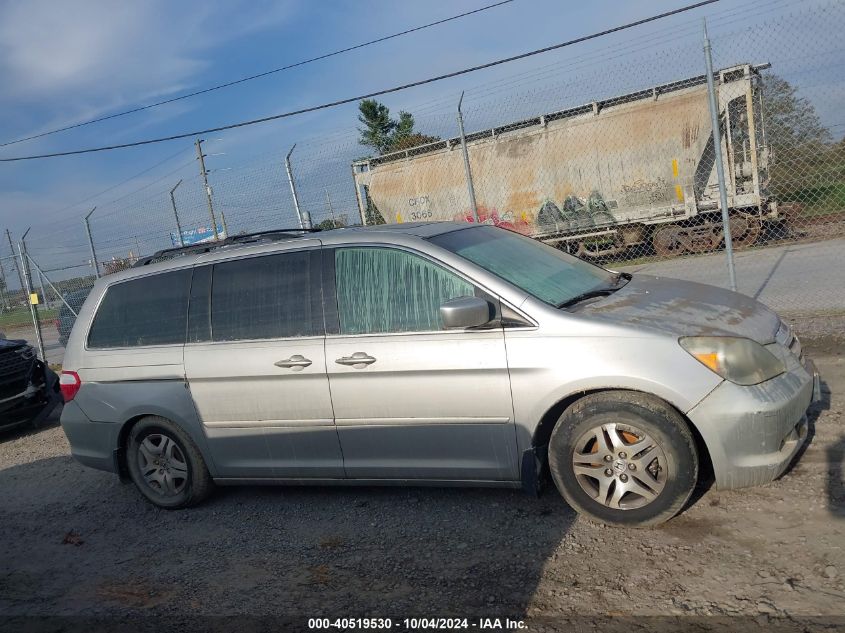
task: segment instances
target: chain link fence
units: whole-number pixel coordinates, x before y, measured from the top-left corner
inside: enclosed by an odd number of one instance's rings
[[[651,27],[522,64],[509,75],[477,84],[466,78],[443,85],[427,102],[403,93],[396,100],[413,104],[414,130],[385,147],[364,146],[352,112],[349,124],[331,133],[279,142],[277,151],[233,164],[226,153],[238,135],[204,139],[166,158],[162,176],[106,203],[84,210],[89,215],[33,230],[26,240],[34,286],[40,294],[39,317],[47,359],[59,363],[72,312],[98,276],[114,273],[159,250],[227,236],[273,228],[320,227],[440,220],[491,223],[532,236],[611,269],[678,277],[729,287],[727,236],[729,232],[738,289],[791,317],[845,315],[845,109],[845,50],[838,35],[845,30],[845,5],[837,0],[753,0],[708,16],[714,85],[709,89],[701,18]],[[32,337],[25,291],[15,273],[20,260],[7,248],[0,251],[5,277],[2,329]],[[720,156],[725,176],[720,180],[716,163]],[[719,125],[714,135],[712,99]],[[457,120],[460,99],[464,137]]]
[[[626,57],[622,61],[586,60],[558,84],[547,81],[492,104],[464,105],[462,117],[467,133],[463,142],[455,125],[450,138],[356,162],[355,181],[370,222],[402,222],[432,219],[490,223],[531,235],[583,258],[614,268],[661,274],[727,286],[726,239],[716,158],[721,154],[729,229],[740,291],[755,296],[786,315],[845,313],[845,290],[841,269],[845,255],[845,127],[841,112],[845,82],[845,51],[836,35],[845,25],[842,3],[792,3],[794,10],[767,18],[764,10],[787,5],[763,6],[752,25],[730,31],[730,21],[711,27],[715,101],[719,125],[714,137],[702,35],[677,46]]]
[[[0,334],[9,339],[21,339],[35,342],[36,336],[27,294],[20,273],[21,259],[9,244],[4,233],[3,237],[5,242],[0,242]]]

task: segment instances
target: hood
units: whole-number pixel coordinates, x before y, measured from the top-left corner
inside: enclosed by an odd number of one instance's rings
[[[0,338],[0,351],[12,350],[27,346],[27,342],[25,340],[15,339],[10,339]]]
[[[745,295],[709,285],[668,278],[637,274],[620,290],[609,296],[587,304],[577,311],[580,315],[597,317],[601,319],[634,326],[638,329],[681,336],[706,335],[746,337],[765,345],[772,342],[780,324],[779,316],[761,303]]]

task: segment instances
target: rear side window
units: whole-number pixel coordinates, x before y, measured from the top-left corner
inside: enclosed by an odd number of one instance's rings
[[[154,275],[119,283],[109,287],[94,318],[88,337],[88,348],[129,347],[174,344],[182,344],[185,340],[188,298],[191,280],[191,270],[187,269]]]
[[[323,334],[320,290],[315,268],[318,257],[312,257],[311,250],[248,258],[214,265],[211,296],[211,328],[213,341],[230,341],[313,336]]]

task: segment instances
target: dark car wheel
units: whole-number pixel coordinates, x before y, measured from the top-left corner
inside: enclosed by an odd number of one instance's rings
[[[131,429],[126,447],[126,462],[131,479],[143,495],[154,504],[167,509],[177,509],[197,504],[209,495],[214,485],[200,451],[188,435],[174,423],[162,417],[151,416],[142,419]]]
[[[558,490],[574,509],[600,523],[617,526],[642,527],[656,525],[670,519],[680,511],[693,492],[698,475],[698,456],[693,436],[681,415],[662,400],[646,394],[624,391],[609,391],[586,396],[569,407],[563,414],[553,430],[549,447],[550,470]]]

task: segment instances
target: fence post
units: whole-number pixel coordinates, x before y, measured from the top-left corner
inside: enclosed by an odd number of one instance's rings
[[[37,307],[32,300],[33,289],[32,285],[30,269],[28,263],[28,254],[26,249],[25,238],[30,229],[28,229],[21,238],[18,246],[27,297],[34,328],[36,336],[36,340],[41,360],[46,364],[47,362],[41,330]]]
[[[311,229],[312,225],[309,211],[302,211],[299,202],[291,167],[290,157],[296,146],[295,142],[285,158],[285,165],[288,179],[293,199],[295,209],[301,229]]]
[[[719,108],[714,86],[711,48],[707,31],[706,18],[703,18],[704,50],[708,90],[715,158],[716,173],[719,187],[720,201],[728,268],[731,289],[736,292],[737,288],[733,251],[732,239],[729,221],[729,211],[727,201],[727,194],[722,155]]]
[[[457,108],[457,116],[466,177],[469,197],[474,220],[475,224],[479,223],[476,200],[469,158],[466,143],[463,119],[461,109],[464,92],[462,91]]]
[[[0,302],[2,302],[2,305],[0,305],[3,309],[7,309],[9,306],[7,295],[8,288],[5,273],[5,269],[3,265],[3,258],[4,257],[0,256]],[[15,253],[12,253],[13,258]]]
[[[42,282],[42,289],[43,287],[43,280],[45,279],[50,287],[63,304],[72,312],[74,316],[78,316],[78,311],[68,303],[67,299],[62,294],[56,287],[32,257],[27,255],[28,265],[35,268],[39,275]]]
[[[24,289],[24,283],[22,275],[19,264],[17,261],[17,257],[15,257],[15,250],[13,245],[11,236],[10,232],[8,228],[6,228],[6,235],[8,242],[11,254],[19,280],[19,284],[22,290]]]
[[[95,206],[83,219],[87,235],[93,264],[94,265],[96,278],[99,279],[100,275],[99,265],[96,254],[89,223],[89,219],[97,207]]]
[[[41,291],[42,299],[43,303],[45,304],[45,308],[48,307],[48,301],[44,283],[44,279],[39,271],[38,276],[39,286]]]
[[[177,207],[175,199],[175,190],[180,186],[183,181],[181,178],[174,187],[170,191],[170,196],[172,207],[174,213],[178,234],[179,242],[181,247],[185,247],[182,231],[180,220],[178,214]]]

